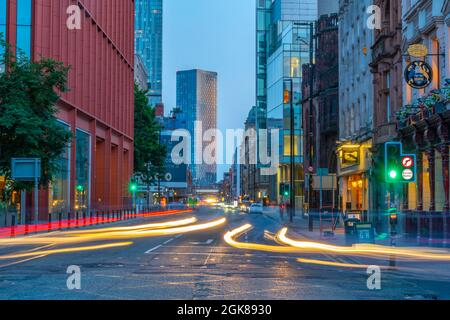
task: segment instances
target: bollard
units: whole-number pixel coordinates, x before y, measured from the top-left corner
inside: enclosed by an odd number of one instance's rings
[[[11,237],[15,237],[15,215],[12,215],[11,218]]]
[[[82,214],[83,214],[83,225],[86,226],[86,213],[84,210]]]
[[[80,227],[79,226],[79,213],[80,212],[76,211],[76,228]]]
[[[68,221],[67,225],[67,229],[70,229],[71,225],[71,213],[72,212],[68,211],[67,216]]]
[[[51,225],[52,221],[51,214],[50,212],[48,215],[48,232],[51,232]]]
[[[59,230],[63,229],[62,228],[62,214],[60,211],[58,214],[59,226]]]

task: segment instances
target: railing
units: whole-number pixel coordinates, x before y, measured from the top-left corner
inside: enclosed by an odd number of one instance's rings
[[[139,218],[173,214],[187,212],[191,212],[192,210],[184,206],[179,205],[162,208],[158,206],[148,207],[143,206],[137,209],[129,208],[98,210],[81,210],[65,212],[49,213],[46,221],[40,221],[36,224],[28,223],[19,225],[16,219],[16,215],[12,215],[10,226],[0,227],[0,238],[8,237],[12,237],[37,233],[46,232],[75,229],[83,227],[93,226],[107,224]]]

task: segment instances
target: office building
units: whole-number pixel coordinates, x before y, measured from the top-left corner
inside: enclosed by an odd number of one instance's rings
[[[191,160],[189,166],[193,179],[194,186],[209,186],[217,182],[216,171],[216,161],[210,161],[203,159],[203,152],[207,147],[212,148],[215,142],[203,141],[203,136],[206,131],[217,128],[217,73],[195,69],[193,70],[181,71],[177,72],[177,107],[181,112],[186,122],[186,128],[191,135]],[[196,127],[196,124],[201,126],[202,130]]]

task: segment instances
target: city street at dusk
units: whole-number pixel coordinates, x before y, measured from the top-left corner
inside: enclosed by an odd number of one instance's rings
[[[336,255],[324,252],[311,254],[270,252],[233,248],[223,240],[225,232],[250,223],[253,229],[239,237],[238,241],[245,244],[252,243],[270,246],[280,246],[263,235],[267,232],[274,234],[283,226],[268,215],[248,215],[233,211],[224,211],[220,209],[201,208],[197,212],[135,220],[130,222],[113,224],[117,228],[179,220],[195,216],[200,224],[225,217],[228,222],[216,228],[192,233],[178,233],[165,236],[153,236],[134,239],[132,244],[122,247],[100,249],[93,251],[51,254],[44,253],[28,258],[3,259],[6,254],[72,248],[100,243],[94,239],[78,244],[47,244],[30,242],[25,245],[11,245],[1,250],[0,254],[1,265],[0,299],[178,299],[189,300],[207,299],[224,300],[311,299],[450,299],[447,285],[450,285],[448,265],[449,255],[446,263],[437,262],[433,274],[420,268],[424,262],[411,261],[399,263],[398,269],[382,271],[382,291],[369,291],[366,284],[368,276],[361,264],[368,263],[389,266],[389,258],[369,259],[362,257]],[[66,285],[67,277],[66,270],[70,265],[78,265],[81,270],[81,290],[71,292]],[[43,235],[42,239],[55,237],[67,239],[85,231],[61,231]],[[338,266],[298,262],[297,258],[334,263]],[[110,243],[132,240],[125,237],[120,240],[107,236],[101,240]],[[99,232],[102,228],[89,228],[92,233]],[[300,236],[293,232],[294,237]]]
[[[284,311],[299,316],[310,304],[315,313],[328,312],[358,316],[383,310],[386,304],[419,306],[418,299],[433,306],[450,302],[450,0],[0,0],[0,301],[13,304],[77,303],[123,301],[154,311],[162,311],[170,318],[279,318]],[[353,309],[355,305],[372,304],[360,314]]]

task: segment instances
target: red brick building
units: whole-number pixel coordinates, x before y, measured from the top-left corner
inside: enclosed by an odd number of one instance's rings
[[[69,92],[63,94],[57,105],[58,115],[62,125],[72,132],[74,138],[60,159],[61,169],[52,185],[46,190],[42,190],[39,197],[40,219],[46,218],[49,212],[64,212],[70,210],[79,210],[117,208],[128,204],[128,185],[133,170],[134,86],[133,74],[134,58],[134,0],[0,0],[0,11],[6,9],[6,32],[7,42],[22,49],[32,59],[43,57],[50,57],[71,66],[68,79]],[[76,11],[68,9],[74,5],[78,6],[80,14],[80,28],[70,30],[66,22],[70,16],[76,17]],[[27,208],[33,207],[30,195],[27,199]]]
[[[372,156],[374,168],[371,187],[373,203],[372,205],[375,210],[385,210],[387,186],[384,182],[380,174],[383,170],[384,160],[384,142],[393,141],[397,138],[396,114],[402,106],[403,70],[403,58],[401,49],[402,41],[402,17],[401,0],[389,1],[379,0],[373,3],[381,8],[381,18],[382,26],[381,30],[375,30],[372,52],[371,71],[374,75],[374,99],[373,104],[374,126]],[[384,229],[377,224],[387,224],[379,215],[374,215],[375,222],[380,229]]]
[[[317,173],[317,168],[327,168],[330,174],[335,174],[337,170],[336,142],[339,134],[339,102],[338,95],[339,77],[338,56],[339,52],[338,37],[338,14],[322,15],[317,22],[315,34],[316,42],[316,51],[315,63],[312,68],[308,65],[303,65],[302,97],[303,115],[303,126],[305,134],[304,150],[305,158],[304,162],[305,168],[313,168],[313,173]],[[326,190],[323,194],[323,206],[330,206],[337,203],[336,198],[333,202],[333,190]],[[319,191],[315,190],[311,199],[311,208],[319,208]]]

